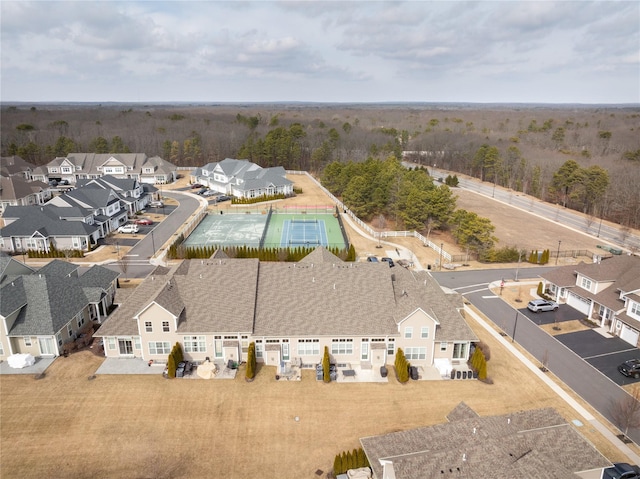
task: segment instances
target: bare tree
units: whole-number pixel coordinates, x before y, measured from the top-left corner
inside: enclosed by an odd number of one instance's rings
[[[622,431],[624,436],[622,439],[625,440],[629,429],[632,429],[640,427],[640,387],[636,385],[633,388],[630,393],[626,395],[621,399],[613,403],[610,412],[617,427]]]

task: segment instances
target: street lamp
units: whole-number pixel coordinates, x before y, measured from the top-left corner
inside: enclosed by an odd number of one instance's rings
[[[151,257],[153,257],[155,255],[156,249],[155,250],[154,234],[153,229],[151,230],[152,248],[153,248]]]
[[[561,242],[561,240],[559,240],[558,243],[558,247],[556,259],[555,265],[556,264],[557,266],[559,257]]]
[[[443,243],[441,243],[440,250],[439,268],[441,270],[442,270],[442,266],[443,250]]]

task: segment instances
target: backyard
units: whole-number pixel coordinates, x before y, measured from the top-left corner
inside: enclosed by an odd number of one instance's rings
[[[323,478],[331,468],[335,454],[358,447],[360,437],[444,422],[447,413],[462,400],[483,416],[542,407],[556,407],[568,421],[578,417],[573,411],[477,324],[471,321],[476,334],[490,346],[489,376],[494,381],[491,385],[476,381],[413,381],[401,386],[390,373],[388,383],[322,383],[315,380],[313,370],[304,370],[302,381],[276,382],[273,367],[259,367],[256,380],[250,384],[243,380],[243,365],[235,380],[167,380],[158,375],[92,376],[103,359],[86,350],[56,360],[41,380],[27,375],[2,376],[0,393],[2,477],[39,478],[43,477],[184,478],[215,477],[242,478],[253,477],[312,478],[319,469]],[[627,459],[587,424],[579,429],[612,462]]]

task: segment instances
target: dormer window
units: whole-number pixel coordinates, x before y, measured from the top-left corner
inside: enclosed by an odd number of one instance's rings
[[[587,278],[582,278],[581,287],[589,291],[591,290],[592,282]]]

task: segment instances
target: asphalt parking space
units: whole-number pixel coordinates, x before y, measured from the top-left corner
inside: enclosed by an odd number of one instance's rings
[[[536,324],[540,325],[547,324],[551,324],[558,322],[570,321],[580,319],[584,317],[584,314],[565,304],[560,304],[558,311],[538,312],[540,313],[533,312],[526,308],[527,307],[518,310],[519,312],[527,317]]]
[[[598,370],[608,377],[618,385],[622,385],[640,382],[640,380],[625,377],[617,371],[617,367],[623,362],[629,359],[640,357],[640,351],[618,337],[613,337],[607,338],[593,330],[586,330],[554,336],[556,339],[573,351]]]

